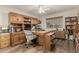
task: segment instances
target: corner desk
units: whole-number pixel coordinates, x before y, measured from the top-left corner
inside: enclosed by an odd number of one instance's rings
[[[44,31],[34,31],[36,32],[32,31],[34,35],[36,35],[38,38],[39,44],[42,45],[45,51],[50,51],[51,49],[51,45],[52,41],[51,43],[52,37],[50,36],[54,33],[50,32],[53,30],[48,30]]]

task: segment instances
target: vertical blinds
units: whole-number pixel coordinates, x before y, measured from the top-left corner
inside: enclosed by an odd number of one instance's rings
[[[63,16],[61,16],[57,17],[47,18],[46,21],[47,28],[63,28]]]

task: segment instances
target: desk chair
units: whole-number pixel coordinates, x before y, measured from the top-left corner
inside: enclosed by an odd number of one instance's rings
[[[65,36],[65,32],[63,31],[57,31],[55,34],[55,38],[59,39],[63,39],[62,40],[66,38]]]
[[[66,38],[65,36],[65,32],[63,31],[56,31],[54,35],[56,36],[53,38],[54,44],[55,46],[57,43],[58,42],[64,42]]]
[[[33,45],[34,47],[37,43],[37,37],[35,35],[34,36],[30,30],[24,30],[27,41],[25,45],[26,45],[27,49],[29,45]]]

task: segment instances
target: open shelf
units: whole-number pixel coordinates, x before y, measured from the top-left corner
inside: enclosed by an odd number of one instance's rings
[[[67,31],[70,32],[75,33],[73,32],[77,31],[78,20],[79,19],[75,16],[71,17],[66,17],[65,20],[65,26]]]

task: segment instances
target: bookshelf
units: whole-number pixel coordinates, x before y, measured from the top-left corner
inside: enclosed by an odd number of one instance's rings
[[[9,19],[10,31],[11,29],[10,34],[11,38],[10,41],[10,45],[13,46],[26,42],[25,40],[24,27],[24,17],[22,15],[15,13],[11,12],[10,14],[9,12]]]
[[[28,16],[25,16],[24,19],[24,30],[31,30],[33,28],[31,27],[41,23],[41,21],[36,18]]]
[[[74,17],[66,17],[65,20],[65,25],[67,32],[68,30],[68,35],[75,35],[73,34],[77,32],[78,19],[76,16],[72,16]]]

